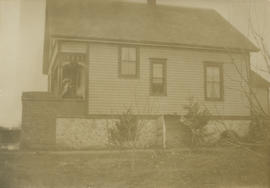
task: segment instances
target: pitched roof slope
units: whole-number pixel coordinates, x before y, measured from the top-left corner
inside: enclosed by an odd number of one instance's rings
[[[270,87],[270,82],[269,73],[266,71],[251,70],[251,83],[253,87],[268,87],[266,88]]]
[[[215,11],[210,9],[205,9],[181,7],[176,7],[160,5],[152,6],[140,3],[126,3],[114,1],[78,0],[47,0],[47,36],[56,35],[74,37],[79,37],[103,39],[141,42],[152,43],[162,43],[191,46],[218,48],[241,49],[249,51],[256,51],[257,49],[251,42]]]

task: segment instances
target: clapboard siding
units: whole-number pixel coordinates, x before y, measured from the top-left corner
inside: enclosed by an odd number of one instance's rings
[[[89,103],[88,110],[89,114],[110,114],[121,113],[127,108],[131,107],[135,113],[144,114],[166,114],[183,113],[183,105],[187,103],[188,98],[193,97],[202,103],[209,107],[210,111],[216,115],[249,115],[248,103],[243,96],[240,85],[244,85],[241,81],[239,74],[231,63],[231,59],[230,55],[218,52],[211,52],[166,48],[146,47],[140,46],[140,74],[138,79],[129,79],[119,78],[118,71],[118,46],[111,44],[94,44],[89,44],[90,55],[89,58]],[[204,99],[204,71],[203,66],[205,61],[211,61],[223,63],[224,75],[224,101],[216,102],[206,102]],[[167,96],[156,97],[150,96],[150,63],[149,58],[167,58]],[[241,70],[245,73],[243,57],[239,55],[233,55],[234,60]]]

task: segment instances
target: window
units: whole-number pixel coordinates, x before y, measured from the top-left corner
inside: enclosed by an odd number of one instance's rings
[[[85,86],[84,73],[84,69],[82,65],[75,63],[71,63],[73,64],[67,64],[63,65],[62,72],[62,92],[61,94],[63,98],[84,98]]]
[[[210,100],[215,101],[224,99],[223,98],[223,73],[222,66],[221,64],[211,63],[206,63],[205,66],[205,96],[206,100]]]
[[[156,96],[162,96],[166,95],[166,60],[164,59],[151,59],[151,95]]]
[[[52,74],[51,79],[51,90],[57,95],[59,95],[64,98],[81,98],[81,99],[85,98],[86,84],[85,54],[73,53],[75,54],[66,53],[62,53],[59,57],[57,61],[58,64]]]
[[[138,59],[138,49],[135,47],[120,47],[119,64],[120,76],[125,77],[129,77],[134,78],[138,77],[139,64]]]

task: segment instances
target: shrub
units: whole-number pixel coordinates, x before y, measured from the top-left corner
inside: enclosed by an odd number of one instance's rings
[[[238,143],[240,139],[239,135],[234,131],[232,130],[227,130],[223,131],[220,135],[220,143]]]
[[[261,117],[258,115],[253,115],[250,123],[248,137],[248,141],[250,142],[266,144],[270,144],[270,135],[269,120],[265,120],[267,119]]]
[[[138,126],[136,125],[138,124],[137,117],[132,113],[133,112],[129,109],[122,114],[121,113],[120,120],[116,122],[115,121],[115,126],[110,130],[109,134],[110,138],[109,138],[112,144],[118,146],[125,146],[125,144],[134,144],[136,139],[137,134],[137,130]]]
[[[205,143],[205,138],[209,135],[206,131],[206,126],[208,123],[210,119],[210,113],[206,107],[201,107],[199,103],[193,100],[195,99],[191,98],[188,105],[185,105],[184,108],[187,112],[184,116],[183,125],[186,127],[189,132],[190,136],[187,144],[191,146],[197,146],[201,145]]]

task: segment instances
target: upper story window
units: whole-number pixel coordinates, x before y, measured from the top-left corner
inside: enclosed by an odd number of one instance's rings
[[[166,60],[164,59],[151,59],[151,81],[150,85],[151,93],[152,96],[164,96],[167,94],[166,75]]]
[[[139,71],[138,48],[134,47],[120,47],[119,58],[119,73],[121,77],[134,78],[138,77],[139,73]]]
[[[223,100],[223,90],[224,92],[223,85],[223,73],[222,64],[212,63],[206,63],[205,66],[205,99],[208,100],[216,101]]]
[[[85,55],[83,54],[76,54],[64,53],[59,56],[56,68],[53,70],[51,78],[51,89],[55,94],[59,95],[64,98],[81,98],[81,99],[85,98],[86,84],[86,78],[85,59]]]

